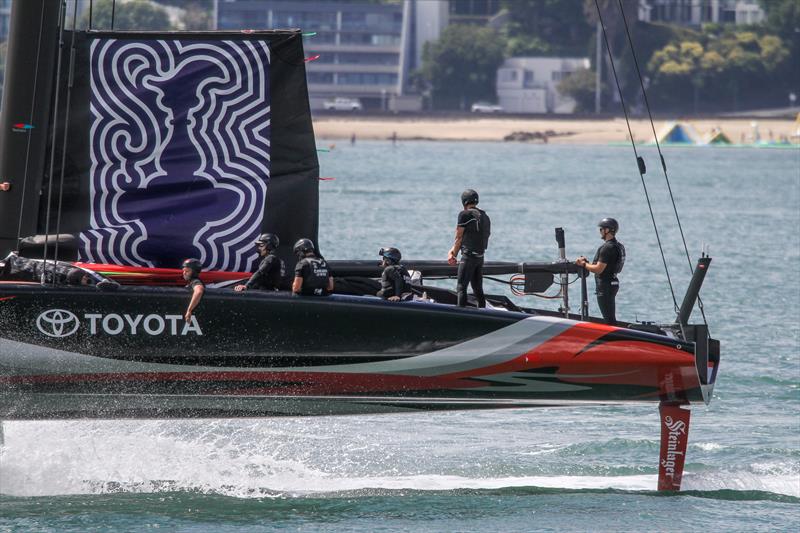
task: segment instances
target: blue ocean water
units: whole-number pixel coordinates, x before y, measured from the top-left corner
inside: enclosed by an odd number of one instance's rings
[[[693,259],[705,242],[714,258],[702,294],[713,336],[722,342],[721,370],[711,405],[694,407],[683,492],[671,496],[655,493],[659,437],[655,405],[325,418],[256,420],[5,422],[5,445],[0,452],[0,531],[268,531],[288,528],[306,531],[353,530],[365,531],[698,530],[789,530],[800,526],[800,150],[677,148],[665,149],[673,191]],[[336,147],[320,155],[322,174],[337,179],[320,183],[320,242],[326,258],[376,258],[380,246],[397,245],[408,258],[444,259],[451,244],[461,189],[472,186],[481,193],[481,206],[491,214],[493,235],[488,259],[549,262],[557,256],[553,227],[565,228],[569,256],[592,255],[599,242],[595,223],[605,215],[618,218],[628,255],[617,305],[621,319],[668,321],[674,318],[673,303],[631,148],[484,143],[380,142],[337,143]],[[646,180],[677,298],[681,298],[689,278],[689,269],[656,152],[643,148],[649,170]],[[554,308],[554,302],[524,299],[525,305]]]

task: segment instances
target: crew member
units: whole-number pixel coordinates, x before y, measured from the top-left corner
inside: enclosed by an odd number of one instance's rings
[[[576,259],[576,264],[595,274],[597,302],[605,322],[612,325],[616,323],[615,306],[615,298],[619,289],[619,281],[617,276],[622,270],[625,262],[626,254],[624,246],[615,238],[619,228],[618,222],[612,218],[604,218],[598,224],[601,237],[604,242],[598,249],[591,264],[586,257],[582,256]]]
[[[401,253],[397,248],[391,247],[380,249],[379,254],[382,259],[380,265],[384,268],[381,278],[381,290],[378,291],[377,296],[393,302],[410,299],[413,295],[411,285],[411,276],[405,267],[400,264],[402,257]]]
[[[298,259],[295,269],[295,275],[292,286],[292,293],[296,295],[319,296],[326,296],[334,291],[334,281],[326,261],[316,255],[314,246],[311,240],[302,238],[295,243],[293,250]]]
[[[257,289],[273,291],[279,290],[282,281],[285,276],[285,264],[275,253],[279,245],[279,238],[274,234],[270,233],[266,233],[261,235],[255,243],[259,254],[263,258],[257,270],[250,278],[247,283],[238,285],[234,287],[234,291],[245,291],[251,289]]]
[[[193,259],[187,259],[183,262],[182,269],[182,273],[183,279],[188,282],[185,287],[192,293],[189,305],[185,313],[184,318],[186,322],[190,322],[193,312],[199,304],[205,291],[205,284],[198,278],[202,268],[200,261]]]
[[[0,191],[1,191],[5,192],[10,190],[11,186],[12,185],[8,182],[3,182],[1,183],[0,184]]]
[[[491,230],[491,222],[485,211],[478,209],[479,195],[475,190],[467,189],[461,195],[463,210],[459,213],[458,217],[454,243],[448,254],[448,264],[456,265],[458,252],[461,251],[461,260],[458,264],[457,287],[457,305],[462,307],[467,305],[467,287],[469,283],[478,302],[478,307],[486,307],[486,302],[482,284],[482,273],[485,251],[488,247],[488,242]]]
[[[88,272],[82,269],[78,268],[73,268],[67,273],[66,277],[66,281],[67,285],[82,286],[86,286],[93,285],[93,281]]]

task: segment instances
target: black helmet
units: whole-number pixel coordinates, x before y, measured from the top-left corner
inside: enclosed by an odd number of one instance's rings
[[[278,248],[280,242],[278,236],[272,233],[264,233],[254,242],[257,244],[264,244],[268,250],[274,250]]]
[[[401,252],[397,248],[393,247],[389,247],[385,248],[381,248],[379,251],[379,256],[383,257],[393,264],[396,264],[400,262],[402,258]]]
[[[200,273],[202,269],[202,266],[199,260],[190,258],[185,260],[182,264],[182,268],[187,268],[191,270],[196,275]]]
[[[304,255],[315,252],[315,248],[313,243],[310,239],[304,238],[300,238],[294,245],[293,250],[294,254],[299,255],[301,254]]]
[[[87,273],[83,270],[79,268],[73,268],[68,271],[66,279],[68,285],[80,285],[83,278]]]
[[[479,195],[475,190],[471,189],[466,189],[461,195],[462,205],[473,204],[477,204],[479,201]]]
[[[598,227],[610,229],[613,233],[617,233],[619,228],[618,222],[613,218],[604,218],[598,223]]]

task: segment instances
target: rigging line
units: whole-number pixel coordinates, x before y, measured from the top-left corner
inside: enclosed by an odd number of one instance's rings
[[[27,187],[27,183],[30,160],[30,152],[33,132],[29,131],[26,148],[26,155],[24,168],[20,209],[20,215],[16,240],[18,246],[21,235],[21,231],[25,206],[25,198]],[[36,107],[36,98],[38,83],[38,77],[39,69],[37,68],[34,73],[34,79],[31,103],[31,108],[29,116],[28,124],[34,124],[34,115]],[[45,6],[42,2],[42,7],[40,21],[39,37],[37,47],[37,65],[39,64],[41,53],[42,43],[44,32],[44,22]]]
[[[640,84],[644,102],[647,110],[654,138],[671,201],[681,237],[685,253],[691,274],[694,274],[694,269],[686,241],[685,236],[672,191],[665,160],[660,147],[660,143],[655,128],[651,110],[643,82],[643,79],[629,28],[625,14],[622,0],[618,0],[618,3],[624,24],[629,45]],[[705,324],[707,324],[702,301],[698,294],[698,306],[700,310]]]
[[[52,190],[53,175],[52,175],[54,163],[57,128],[58,108],[59,100],[62,58],[63,54],[63,34],[65,18],[66,1],[61,1],[59,11],[59,28],[58,43],[59,49],[57,61],[55,92],[52,120],[53,132],[50,151],[50,163],[48,171],[49,178],[48,185],[47,204],[45,228],[45,241],[43,255],[43,268],[41,278],[41,282],[43,285],[46,279],[47,265],[47,256],[49,241],[49,234],[51,210]],[[55,281],[55,269],[56,265],[54,261],[53,274],[53,278]]]
[[[679,310],[673,287],[657,226],[645,181],[643,172],[644,162],[638,155],[638,153],[632,132],[627,111],[616,70],[606,29],[599,5],[598,0],[594,0],[602,29],[608,55],[620,99],[631,141],[632,146],[637,163],[637,167],[643,187],[647,203],[666,274],[671,295],[674,303],[675,311],[678,312]]]
[[[89,0],[89,13],[88,26],[88,30],[92,30],[92,24],[93,16],[92,18],[93,12],[93,0]]]
[[[116,0],[112,0],[112,4],[111,21],[111,28],[112,32],[114,30],[115,16]]]
[[[59,195],[58,204],[56,226],[56,237],[54,253],[54,264],[57,264],[58,260],[60,227],[63,203],[63,195],[65,171],[69,124],[71,97],[74,77],[75,53],[75,42],[77,19],[77,8],[78,2],[76,0],[74,5],[72,31],[70,50],[70,57],[68,69],[68,79],[66,103],[65,107],[64,130],[62,145],[62,153],[60,175]]]

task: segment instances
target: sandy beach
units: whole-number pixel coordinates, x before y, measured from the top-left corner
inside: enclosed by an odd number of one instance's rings
[[[332,116],[319,116],[314,118],[315,133],[318,138],[334,140],[349,139],[354,133],[357,139],[389,139],[396,133],[398,140],[419,139],[461,141],[498,141],[515,132],[526,132],[533,135],[530,142],[544,142],[543,137],[547,137],[547,143],[578,144],[604,144],[627,141],[629,137],[624,118],[606,119],[534,118],[530,119],[490,117],[446,118]],[[754,131],[753,122],[757,123],[758,132],[762,141],[777,140],[788,138],[797,143],[798,124],[794,120],[782,119],[741,119],[720,118],[716,119],[675,119],[689,124],[701,138],[716,128],[722,130],[733,143],[753,143]],[[640,142],[653,142],[653,135],[649,121],[637,119],[631,121],[631,128],[635,139]],[[659,134],[671,121],[656,120],[655,127]]]

